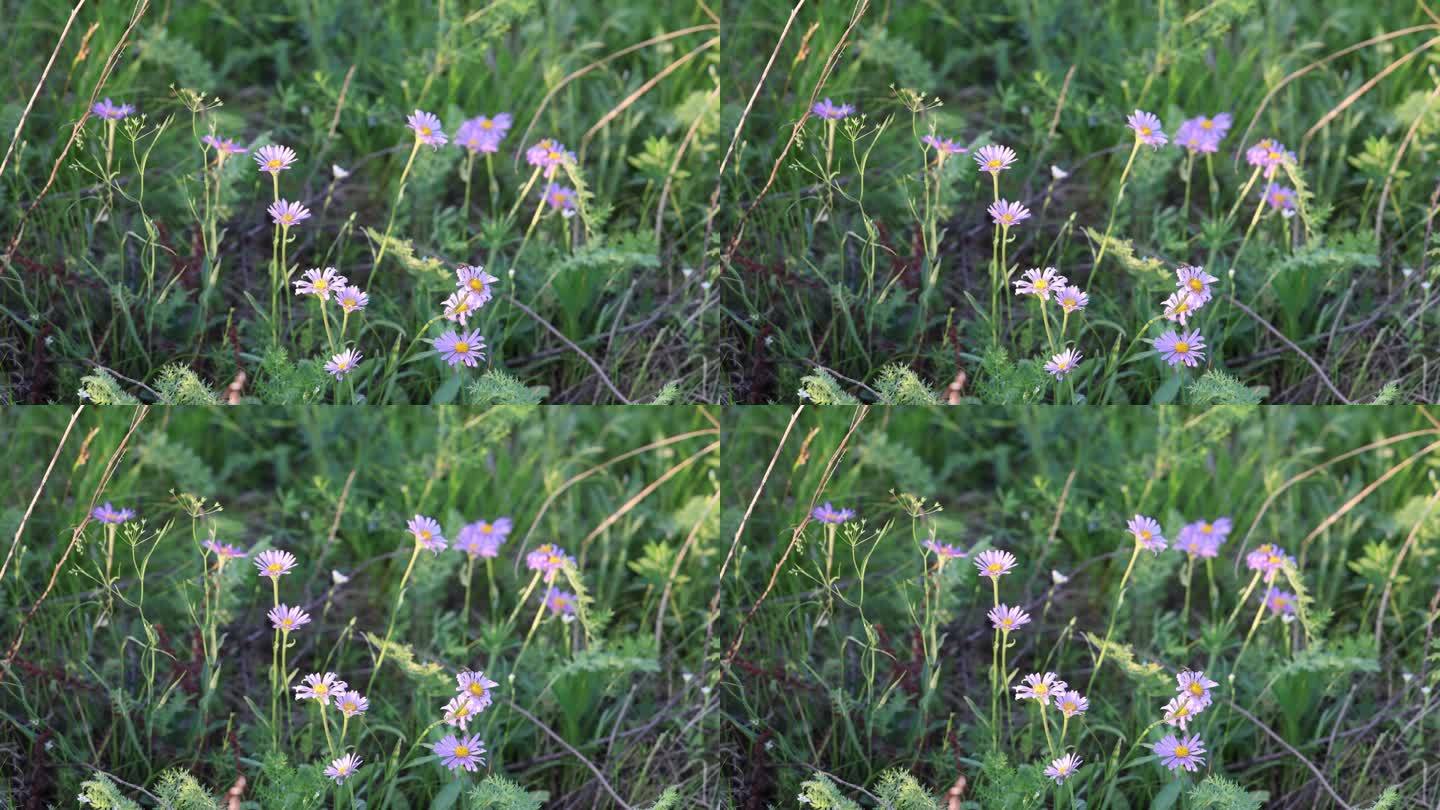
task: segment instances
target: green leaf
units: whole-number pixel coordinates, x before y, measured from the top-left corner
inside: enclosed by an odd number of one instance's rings
[[[1180,794],[1183,783],[1179,779],[1175,779],[1157,794],[1151,804],[1151,810],[1167,810],[1174,806]]]
[[[445,786],[436,796],[431,805],[431,810],[447,810],[454,806],[459,796],[464,783],[460,780],[456,779]]]
[[[453,403],[460,389],[461,377],[458,373],[449,376],[436,392],[432,399],[432,404],[439,405]]]

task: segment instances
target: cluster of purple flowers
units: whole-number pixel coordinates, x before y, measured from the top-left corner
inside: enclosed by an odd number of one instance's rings
[[[1066,682],[1053,672],[1027,674],[1019,686],[1014,687],[1017,700],[1034,700],[1042,711],[1052,706],[1062,714],[1066,720],[1085,713],[1089,706],[1088,699],[1075,690],[1071,690]],[[1053,780],[1057,785],[1062,784],[1078,770],[1084,760],[1075,753],[1066,753],[1052,761],[1043,772],[1044,776]]]
[[[1185,120],[1177,130],[1175,144],[1193,153],[1202,153],[1209,154],[1217,152],[1219,144],[1224,138],[1232,125],[1232,116],[1228,113],[1219,113],[1213,117],[1201,116]]]
[[[457,693],[443,708],[443,722],[465,731],[471,719],[493,704],[492,690],[498,683],[483,676],[483,672],[466,670],[456,674]],[[486,751],[479,735],[465,735],[449,734],[439,741],[429,746],[440,759],[443,764],[452,771],[463,768],[468,771],[474,771],[485,764],[483,755]]]
[[[482,520],[465,525],[457,535],[456,548],[474,558],[478,557],[493,558],[498,556],[499,548],[506,542],[514,524],[510,517],[501,517],[492,522]]]
[[[553,178],[561,166],[574,163],[577,159],[575,153],[567,150],[564,144],[552,139],[547,138],[539,141],[527,149],[526,154],[527,163],[535,167],[548,179]]]
[[[576,564],[575,558],[567,554],[564,548],[554,544],[546,543],[525,555],[527,568],[540,574],[546,583],[553,583],[560,571],[567,565],[572,566]]]
[[[484,153],[488,154],[497,152],[500,144],[512,126],[513,118],[509,113],[499,113],[493,117],[479,116],[467,120],[461,124],[456,133],[456,145],[473,153]]]
[[[1260,546],[1246,555],[1246,566],[1257,574],[1268,586],[1263,598],[1265,607],[1273,614],[1284,618],[1292,616],[1296,613],[1297,595],[1277,587],[1273,584],[1285,566],[1295,567],[1298,562],[1280,546],[1267,543]]]
[[[1272,179],[1283,166],[1292,165],[1296,162],[1297,157],[1295,153],[1286,149],[1284,144],[1272,139],[1267,138],[1259,141],[1246,151],[1246,159],[1248,164],[1259,169],[1266,179]]]
[[[463,265],[456,270],[457,279],[455,291],[442,302],[443,317],[464,327],[471,315],[494,298],[494,284],[499,280],[479,266]],[[474,367],[485,359],[484,351],[486,347],[484,338],[478,330],[452,329],[431,340],[432,345],[449,366],[453,367],[462,363],[468,367]]]
[[[1172,772],[1180,768],[1193,771],[1205,763],[1201,754],[1206,753],[1199,736],[1185,734],[1189,724],[1195,716],[1206,710],[1214,701],[1210,690],[1219,684],[1206,678],[1202,671],[1184,670],[1177,674],[1177,694],[1162,707],[1162,721],[1166,724],[1178,728],[1182,735],[1168,734],[1158,742],[1151,745],[1151,749]]]
[[[1194,558],[1216,558],[1221,545],[1226,541],[1232,528],[1232,520],[1228,517],[1221,517],[1211,521],[1198,521],[1187,524],[1180,531],[1175,549],[1185,553]]]
[[[1088,293],[1073,285],[1054,267],[1041,268],[1032,268],[1024,272],[1020,280],[1013,282],[1017,295],[1030,295],[1038,299],[1042,306],[1053,300],[1061,309],[1065,316],[1085,309],[1089,302]],[[1083,354],[1075,347],[1068,347],[1051,357],[1043,368],[1059,381],[1075,370],[1083,358]]]

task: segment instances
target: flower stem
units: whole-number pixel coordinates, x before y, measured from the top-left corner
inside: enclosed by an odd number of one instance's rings
[[[1092,275],[1100,269],[1113,229],[1116,215],[1123,198],[1129,174],[1141,142],[1137,137],[1133,145],[1121,176],[1115,202],[1112,207],[1104,236],[1101,243],[1101,248],[1092,269]]]
[[[1116,619],[1125,597],[1126,587],[1141,548],[1140,544],[1136,540],[1129,561],[1120,582],[1116,602],[1111,614],[1100,653],[1087,685],[1086,693],[1088,694],[1092,691],[1095,678],[1098,674],[1105,659],[1109,643],[1113,633]]]
[[[393,609],[387,626],[387,630],[374,668],[367,684],[366,695],[372,691],[375,677],[379,673],[387,652],[389,642],[393,633],[395,622],[404,599],[406,586],[421,548],[420,543],[416,541],[406,568],[401,579],[395,605]]]
[[[372,270],[372,274],[379,270],[385,254],[392,231],[394,220],[400,204],[403,199],[408,176],[421,143],[417,137],[413,145],[401,176],[396,198],[391,210],[383,240]]]

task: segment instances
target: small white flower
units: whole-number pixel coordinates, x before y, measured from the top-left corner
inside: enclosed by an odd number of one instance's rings
[[[683,671],[682,674],[682,679],[685,683],[689,683],[693,679],[694,675],[688,671]]]
[[[702,696],[708,698],[712,690],[711,686],[705,686],[700,689]]]
[[[1296,215],[1296,211],[1293,209],[1283,209],[1281,212],[1282,217],[1286,219],[1292,218]]]
[[[802,400],[809,400],[810,396],[806,390],[802,388],[797,391],[797,397]]]
[[[1406,671],[1402,673],[1402,679],[1405,683],[1409,683],[1413,680],[1414,676],[1413,672]]]
[[[332,569],[332,580],[334,584],[339,585],[350,582],[350,578],[339,571]]]
[[[1051,570],[1052,582],[1057,585],[1063,585],[1069,581],[1069,577],[1062,574],[1057,570]]]
[[[350,172],[336,164],[332,164],[332,173],[335,179],[344,179],[350,176]]]
[[[1062,180],[1068,177],[1069,173],[1059,168],[1058,166],[1052,165],[1050,169],[1053,179],[1058,180]]]
[[[684,267],[681,271],[683,276],[688,277],[692,275],[694,271],[694,269],[690,267]]]
[[[1428,292],[1432,286],[1432,282],[1426,281],[1421,283],[1421,287],[1424,291]]]
[[[804,794],[799,794],[796,799],[798,803],[807,805],[811,803],[811,800]]]
[[[86,390],[82,388],[77,391],[77,397],[82,400],[89,400],[90,396]]]
[[[702,289],[708,292],[711,287],[711,281],[705,281],[700,284]]]
[[[1414,273],[1414,269],[1410,267],[1404,267],[1401,271],[1403,276],[1408,278]]]

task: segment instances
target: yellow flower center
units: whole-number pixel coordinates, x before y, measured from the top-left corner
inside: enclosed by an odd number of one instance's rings
[[[1008,629],[1013,626],[1013,620],[1009,618],[1006,618],[1001,621],[1002,626]]]
[[[1069,701],[1062,703],[1062,711],[1068,712],[1072,712],[1076,710],[1076,703]]]
[[[1190,687],[1191,693],[1198,696],[1203,695],[1204,691],[1202,686],[1198,683],[1192,683]]]
[[[468,715],[470,710],[468,703],[457,708],[454,713],[456,717],[464,717]]]
[[[1281,558],[1275,554],[1271,554],[1267,556],[1267,563],[1273,565],[1279,565],[1281,562]]]
[[[1267,153],[1267,159],[1274,161],[1278,161],[1282,157],[1281,153],[1272,150]]]
[[[328,694],[328,688],[325,684],[321,683],[313,687],[313,692],[318,695]]]
[[[1139,129],[1139,134],[1142,136],[1149,136],[1153,130],[1147,126],[1141,126]]]
[[[341,370],[346,370],[349,368],[350,360],[343,358],[337,362],[337,367]]]
[[[468,300],[463,300],[456,304],[454,308],[454,312],[458,313],[462,313],[468,311],[469,307]]]
[[[1178,745],[1174,750],[1174,755],[1181,758],[1189,756],[1190,751],[1188,747],[1183,745]]]
[[[336,769],[339,774],[343,775],[348,773],[350,767],[348,763],[342,763],[338,765],[337,764]]]
[[[998,563],[990,563],[987,567],[987,571],[994,573],[1000,572],[1002,568],[1002,565]]]
[[[422,125],[419,129],[419,134],[423,136],[428,136],[432,134],[432,131],[430,127]]]
[[[1188,302],[1182,301],[1175,305],[1174,312],[1179,313],[1183,312],[1188,311]]]
[[[1190,348],[1188,343],[1182,341],[1176,343],[1174,347],[1174,352],[1178,354],[1185,354],[1189,352]]]
[[[479,124],[482,128],[487,130],[492,129],[494,125],[492,121],[488,120],[484,120]]]
[[[294,218],[292,214],[286,213],[281,215],[281,222],[287,225],[293,223]]]
[[[992,159],[988,161],[986,165],[988,169],[998,169],[1001,165],[1001,161],[997,159]]]
[[[1201,124],[1201,128],[1208,130],[1212,129],[1214,125],[1214,122],[1208,119],[1202,119]]]
[[[484,696],[485,692],[485,688],[480,682],[472,682],[469,688],[469,691],[476,696]]]
[[[293,619],[286,618],[281,621],[281,625],[287,629],[291,628],[293,625]]]
[[[470,347],[465,341],[459,341],[454,346],[454,353],[468,353]]]
[[[357,704],[353,702],[348,701],[342,704],[342,710],[349,712],[353,712],[357,710]]]
[[[1068,370],[1070,364],[1070,360],[1062,358],[1056,362],[1057,368],[1060,370]]]
[[[267,571],[271,573],[279,573],[282,569],[281,564],[277,563],[270,563],[267,567]]]
[[[554,150],[548,151],[546,156],[548,160],[553,161],[559,161],[561,157],[560,153]]]
[[[1152,533],[1147,530],[1142,530],[1140,533],[1140,540],[1148,540],[1152,538]]]
[[[1008,225],[1013,223],[1014,218],[1012,214],[1006,213],[1007,214],[1002,214],[1000,218],[1003,223]]]
[[[480,531],[484,533],[488,533],[492,531],[492,525],[487,522],[480,522],[479,527]]]
[[[1039,290],[1043,290],[1048,288],[1048,283],[1045,279],[1041,278],[1035,281],[1033,285],[1035,289]]]
[[[1040,683],[1034,687],[1033,692],[1038,695],[1048,694],[1048,687],[1044,683]]]
[[[469,283],[470,288],[477,291],[482,291],[486,288],[484,282],[478,278],[472,278]]]
[[[1203,290],[1203,284],[1198,278],[1190,280],[1189,285],[1192,290],[1199,292]],[[1204,530],[1209,531],[1208,524],[1205,525],[1208,527]]]
[[[420,533],[420,540],[428,540],[432,538],[432,533],[428,530],[422,530]]]
[[[457,745],[453,752],[456,757],[465,757],[469,756],[470,752],[468,747],[463,745]]]
[[[325,290],[328,286],[328,282],[324,278],[320,278],[315,280],[313,284],[314,288],[318,290]]]

